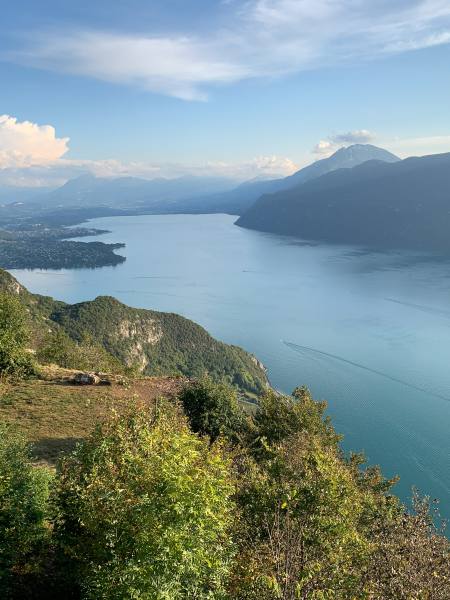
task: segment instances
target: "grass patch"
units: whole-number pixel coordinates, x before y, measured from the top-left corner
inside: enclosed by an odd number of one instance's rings
[[[0,389],[0,420],[17,424],[33,446],[33,453],[37,461],[53,464],[62,453],[72,450],[78,441],[84,438],[90,433],[97,422],[102,419],[111,411],[125,405],[133,396],[150,401],[160,396],[175,397],[183,381],[178,378],[146,378],[131,381],[126,385],[114,382],[109,386],[76,386],[63,379],[26,381],[13,384],[4,384]]]

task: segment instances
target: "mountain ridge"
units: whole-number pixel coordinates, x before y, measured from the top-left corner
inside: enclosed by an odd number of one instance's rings
[[[202,207],[208,206],[210,211],[241,215],[253,205],[262,195],[290,189],[339,168],[351,168],[372,159],[388,162],[395,162],[400,160],[397,156],[386,150],[370,144],[356,144],[339,149],[329,157],[318,160],[304,167],[293,174],[284,178],[259,181],[250,181],[244,182],[231,191],[218,194],[212,197],[200,198],[184,202],[190,211],[201,212]]]
[[[383,249],[399,248],[426,251],[450,251],[448,232],[450,225],[450,153],[420,157],[414,157],[391,163],[376,161],[368,161],[351,169],[340,169],[286,191],[263,196],[235,223],[242,227],[325,242],[354,244]]]

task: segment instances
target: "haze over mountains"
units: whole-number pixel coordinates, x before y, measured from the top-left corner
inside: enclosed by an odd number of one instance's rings
[[[231,189],[235,186],[235,182],[228,178],[186,176],[172,179],[158,178],[149,180],[133,177],[107,178],[99,178],[89,173],[69,181],[61,187],[46,194],[40,194],[34,199],[38,204],[47,207],[106,207],[118,209],[137,208],[144,210],[160,210],[164,208],[170,211],[172,203],[193,196],[212,194],[221,191]]]
[[[292,175],[284,178],[262,181],[252,181],[244,183],[232,190],[223,194],[219,194],[214,198],[208,198],[208,206],[216,212],[225,212],[233,214],[242,214],[253,205],[256,200],[264,194],[286,190],[337,169],[344,168],[351,168],[369,160],[379,160],[389,162],[394,162],[400,160],[397,156],[381,148],[368,144],[355,144],[348,147],[341,148],[329,157],[317,161],[301,169]]]
[[[237,221],[237,225],[263,231],[295,236],[310,240],[363,245],[367,247],[383,248],[405,248],[448,252],[450,248],[450,153],[390,162],[371,160],[350,169],[340,169],[290,189],[263,196]]]
[[[208,213],[221,212],[241,215],[263,194],[288,189],[339,168],[350,168],[372,159],[393,162],[399,160],[396,156],[387,151],[368,144],[358,144],[340,149],[328,158],[319,160],[288,177],[276,179],[251,180],[237,186],[234,180],[223,177],[186,176],[173,179],[157,178],[149,180],[132,177],[108,178],[100,178],[88,173],[71,180],[57,189],[35,191],[28,189],[14,193],[14,188],[0,189],[0,199],[11,202],[26,201],[46,210],[75,209],[104,209],[150,213]]]

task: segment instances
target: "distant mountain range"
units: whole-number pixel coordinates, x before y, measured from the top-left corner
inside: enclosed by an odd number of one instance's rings
[[[369,144],[357,144],[337,150],[331,157],[316,161],[286,178],[258,181],[245,182],[234,189],[230,191],[198,199],[193,199],[186,203],[192,212],[201,212],[202,207],[206,212],[220,212],[241,215],[253,205],[256,200],[265,194],[289,189],[340,168],[350,168],[371,160],[378,160],[388,162],[393,162],[401,160],[393,154],[385,150]]]
[[[263,231],[295,236],[303,239],[362,245],[377,248],[407,248],[429,251],[450,251],[450,153],[392,162],[370,160],[349,169],[340,169],[286,190],[263,196],[237,221],[237,225]]]
[[[361,245],[377,248],[405,248],[450,252],[450,153],[402,160],[387,151],[372,145],[357,144],[339,150],[329,157],[318,161],[283,179],[248,181],[236,187],[232,180],[224,178],[187,176],[175,179],[103,178],[87,175],[69,181],[61,187],[50,191],[41,190],[33,199],[30,189],[13,198],[13,190],[0,187],[0,199],[7,198],[12,201],[0,207],[0,223],[6,228],[28,227],[35,222],[49,226],[75,224],[90,218],[109,215],[185,213],[224,213],[241,215],[236,224],[242,227],[320,241]]]
[[[235,186],[235,182],[229,178],[186,176],[172,179],[158,178],[150,180],[132,177],[108,178],[98,178],[90,173],[69,181],[61,187],[36,197],[35,202],[44,208],[91,208],[104,207],[123,210],[159,211],[166,210],[171,212],[172,204],[193,196],[214,194],[220,191],[229,190]]]
[[[258,198],[264,194],[288,189],[339,168],[348,168],[373,159],[390,162],[400,160],[389,152],[371,145],[356,145],[346,148],[342,148],[330,157],[316,162],[285,178],[268,180],[252,180],[236,187],[236,182],[228,178],[215,177],[186,176],[173,179],[159,178],[148,180],[132,177],[108,178],[98,178],[90,174],[83,175],[68,182],[59,188],[48,191],[42,189],[34,195],[29,189],[22,194],[19,187],[15,196],[12,189],[5,190],[4,196],[12,202],[23,201],[34,211],[44,210],[48,219],[48,211],[74,210],[90,211],[91,216],[98,216],[99,210],[107,214],[115,214],[112,210],[130,214],[143,213],[214,213],[243,214]],[[3,193],[0,187],[0,200]]]

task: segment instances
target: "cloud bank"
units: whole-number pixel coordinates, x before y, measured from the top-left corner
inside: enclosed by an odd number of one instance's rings
[[[306,70],[370,59],[385,55],[450,43],[450,2],[446,0],[308,0],[247,0],[236,4],[227,21],[207,35],[191,31],[169,34],[156,32],[140,33],[72,30],[47,32],[23,37],[19,48],[13,49],[2,58],[30,66],[89,77],[118,84],[132,85],[150,91],[188,100],[205,100],[212,86],[228,84],[252,78],[276,77]]]

